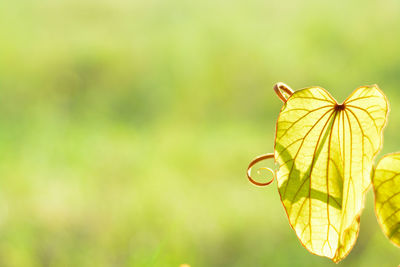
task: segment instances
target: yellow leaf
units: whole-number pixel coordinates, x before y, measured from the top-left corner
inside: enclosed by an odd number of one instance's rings
[[[336,100],[323,88],[313,87],[300,90],[293,93],[285,103],[278,118],[275,145],[275,159],[280,166],[277,175],[278,187],[280,195],[291,225],[304,247],[314,254],[327,257],[337,262],[345,258],[354,245],[358,235],[360,215],[364,204],[364,196],[370,185],[370,180],[374,158],[380,149],[382,141],[382,131],[385,125],[388,111],[388,102],[382,91],[375,85],[357,88],[342,104],[338,104]]]
[[[392,242],[398,246],[400,246],[400,152],[395,154],[391,154],[386,156],[381,159],[376,168],[373,180],[374,191],[375,195],[375,209],[378,220],[385,234]]]

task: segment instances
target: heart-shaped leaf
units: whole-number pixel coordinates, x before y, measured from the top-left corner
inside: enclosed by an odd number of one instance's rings
[[[384,233],[392,242],[398,246],[400,246],[400,153],[392,154],[383,157],[377,165],[373,179],[375,198],[375,209],[378,220]]]
[[[293,93],[284,105],[278,118],[275,145],[275,159],[280,166],[277,176],[279,192],[291,225],[303,245],[312,253],[328,257],[337,262],[344,258],[351,250],[358,236],[360,216],[364,203],[364,195],[370,185],[370,180],[374,157],[380,149],[382,141],[382,131],[386,122],[388,110],[388,103],[386,97],[377,86],[359,87],[342,104],[338,104],[334,98],[323,88],[313,87],[300,90]]]

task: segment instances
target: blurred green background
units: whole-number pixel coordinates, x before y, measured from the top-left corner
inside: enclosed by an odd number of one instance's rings
[[[0,1],[0,266],[178,266],[185,263],[195,266],[335,266],[330,260],[312,255],[303,248],[290,227],[279,199],[276,185],[258,189],[247,181],[245,174],[248,163],[257,155],[273,151],[275,123],[282,104],[273,92],[272,85],[280,80],[297,89],[317,84],[328,89],[340,102],[358,86],[377,83],[388,96],[391,108],[382,154],[400,150],[399,130],[400,118],[400,2],[396,0],[348,1],[213,0],[194,1],[174,0],[56,0]],[[385,238],[375,218],[372,193],[369,192],[358,241],[352,252],[339,266],[397,266],[400,262],[400,251]]]

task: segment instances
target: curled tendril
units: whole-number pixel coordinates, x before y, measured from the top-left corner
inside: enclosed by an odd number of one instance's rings
[[[289,86],[281,82],[279,82],[274,86],[274,90],[279,98],[285,103],[287,100],[294,92]]]
[[[247,170],[247,176],[250,182],[258,186],[266,186],[272,183],[274,180],[276,176],[275,171],[270,168],[267,167],[263,167],[259,168],[257,172],[260,173],[260,170],[266,170],[270,172],[273,176],[271,180],[267,182],[263,183],[258,182],[254,180],[251,176],[251,170],[254,165],[259,162],[267,159],[274,158],[274,154],[272,153],[267,153],[269,154],[262,155],[257,157],[253,160],[250,163]],[[288,99],[294,92],[289,86],[281,82],[276,83],[273,88],[278,97],[279,97],[285,104]]]
[[[258,174],[260,171],[261,170],[266,170],[272,173],[273,176],[271,180],[267,182],[263,183],[258,182],[254,180],[251,176],[251,170],[254,165],[259,162],[265,160],[272,158],[274,158],[274,154],[273,153],[269,153],[267,154],[256,157],[254,160],[253,159],[250,163],[247,170],[247,176],[250,182],[258,186],[266,186],[270,184],[274,181],[276,174],[275,176],[275,171],[270,168],[266,167],[262,167],[258,169]]]

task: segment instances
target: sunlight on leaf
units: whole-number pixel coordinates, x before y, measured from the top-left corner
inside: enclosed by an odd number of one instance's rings
[[[398,246],[400,246],[400,152],[395,154],[391,154],[386,156],[380,160],[376,168],[373,180],[375,199],[375,209],[378,220],[384,233],[392,242]]]
[[[279,193],[291,224],[301,242],[311,253],[331,258],[335,263],[341,260],[350,252],[358,236],[360,216],[364,203],[364,196],[371,183],[370,179],[374,158],[380,149],[382,141],[382,131],[386,122],[388,110],[388,103],[385,96],[376,85],[367,87],[361,87],[356,90],[347,98],[343,104],[338,104],[334,98],[323,88],[313,87],[300,90],[293,93],[285,103],[278,118],[275,145],[275,159],[280,166],[277,176]]]

